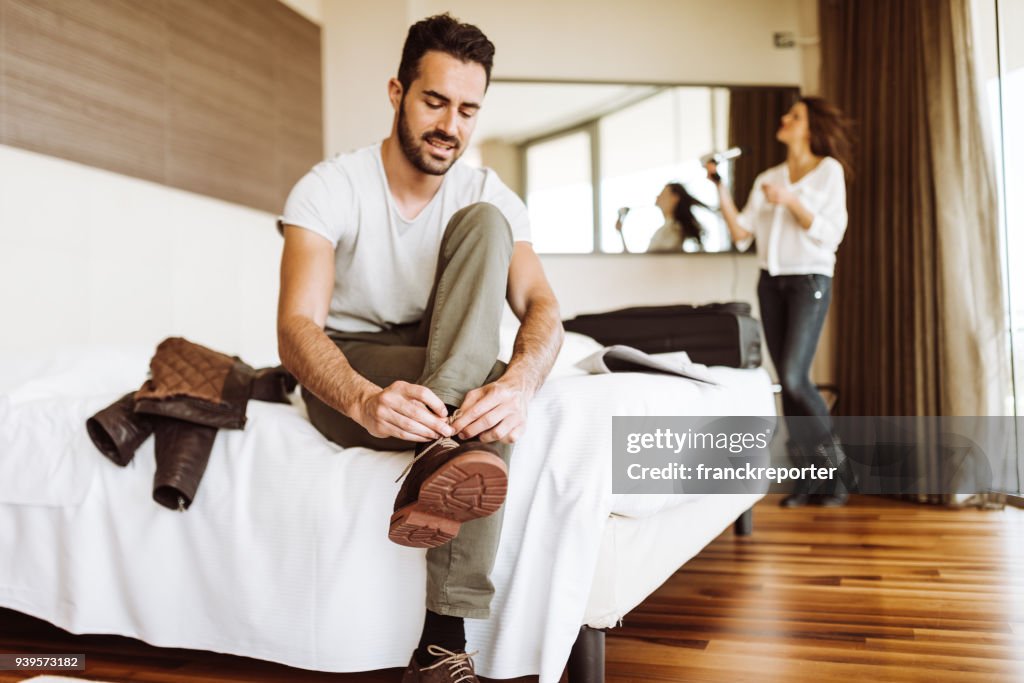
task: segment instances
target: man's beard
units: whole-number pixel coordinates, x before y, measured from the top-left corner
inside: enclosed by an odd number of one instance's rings
[[[404,95],[399,107],[398,124],[398,135],[401,148],[408,161],[421,172],[432,175],[444,175],[458,159],[463,151],[458,139],[436,130],[424,135],[418,143],[408,125],[404,112]],[[446,160],[440,160],[431,156],[429,152],[429,139],[453,145],[452,156]]]

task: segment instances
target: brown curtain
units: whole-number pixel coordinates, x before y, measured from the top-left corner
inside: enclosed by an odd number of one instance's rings
[[[859,152],[849,196],[850,221],[846,237],[838,253],[834,293],[837,344],[836,372],[842,398],[838,411],[846,415],[1004,415],[1010,390],[1009,367],[998,243],[997,204],[993,165],[974,70],[968,0],[819,0],[824,94],[851,115],[858,124]],[[914,464],[917,472],[933,481],[949,480],[939,449],[919,448]],[[1000,494],[981,494],[966,502],[983,505],[1002,502]],[[916,496],[917,501],[954,504],[952,495]],[[921,434],[921,443],[936,443],[934,434]]]
[[[855,177],[849,191],[850,224],[837,258],[834,298],[837,343],[836,372],[841,395],[838,411],[847,415],[1004,415],[1009,383],[1002,282],[999,261],[996,193],[992,159],[974,75],[968,0],[820,0],[823,87],[825,95],[853,117],[857,125],[858,149]]]
[[[800,91],[796,88],[730,88],[728,147],[740,147],[744,154],[741,162],[733,165],[732,187],[734,200],[739,207],[744,207],[757,174],[784,161],[786,154],[785,146],[774,138],[781,118],[798,98]]]

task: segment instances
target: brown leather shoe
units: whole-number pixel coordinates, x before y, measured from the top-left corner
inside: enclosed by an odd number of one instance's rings
[[[433,549],[450,541],[458,534],[461,523],[493,514],[504,503],[507,487],[507,469],[496,448],[478,441],[469,441],[461,444],[450,438],[441,438],[426,447],[407,468],[408,474],[396,498],[388,538],[399,545]]]
[[[401,683],[480,683],[474,671],[471,655],[464,652],[452,652],[436,645],[427,645],[427,653],[440,658],[434,663],[421,668],[413,656],[404,674]]]

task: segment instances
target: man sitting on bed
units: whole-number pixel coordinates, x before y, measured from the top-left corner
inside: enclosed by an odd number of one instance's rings
[[[397,77],[389,80],[388,92],[395,114],[388,139],[316,165],[292,190],[279,223],[285,237],[278,318],[279,351],[283,363],[301,382],[310,420],[327,437],[338,444],[388,450],[415,448],[415,455],[395,502],[388,536],[398,544],[427,548],[427,612],[423,635],[402,681],[476,681],[465,646],[464,618],[488,618],[493,586],[488,577],[496,556],[511,445],[524,430],[528,403],[550,371],[563,337],[557,303],[530,242],[526,206],[489,170],[478,170],[456,162],[468,145],[489,81],[495,47],[479,29],[442,14],[413,24],[405,42]],[[508,365],[498,361],[499,327],[506,298],[521,324]]]

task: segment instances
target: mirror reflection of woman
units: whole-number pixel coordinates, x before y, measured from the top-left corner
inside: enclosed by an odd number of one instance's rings
[[[710,208],[690,194],[681,183],[667,183],[655,200],[655,204],[662,212],[665,222],[653,235],[646,250],[647,253],[664,252],[682,252],[684,243],[688,240],[694,241],[698,249],[702,248],[703,236],[703,227],[694,215],[693,211],[695,207]],[[623,233],[623,221],[629,209],[620,209],[615,228],[619,235],[625,252],[629,252]]]
[[[849,123],[839,109],[819,97],[803,97],[783,116],[775,137],[787,146],[787,161],[758,175],[742,213],[738,211],[713,162],[707,165],[708,177],[718,185],[721,209],[735,245],[744,251],[756,237],[757,255],[761,269],[757,292],[767,346],[782,385],[782,403],[790,434],[789,453],[796,466],[835,466],[849,483],[844,453],[834,436],[828,408],[808,375],[830,302],[835,255],[847,228],[846,177],[851,173]],[[808,504],[835,506],[846,503],[846,486],[840,481],[814,491],[803,485],[782,501],[782,506],[793,507]]]

